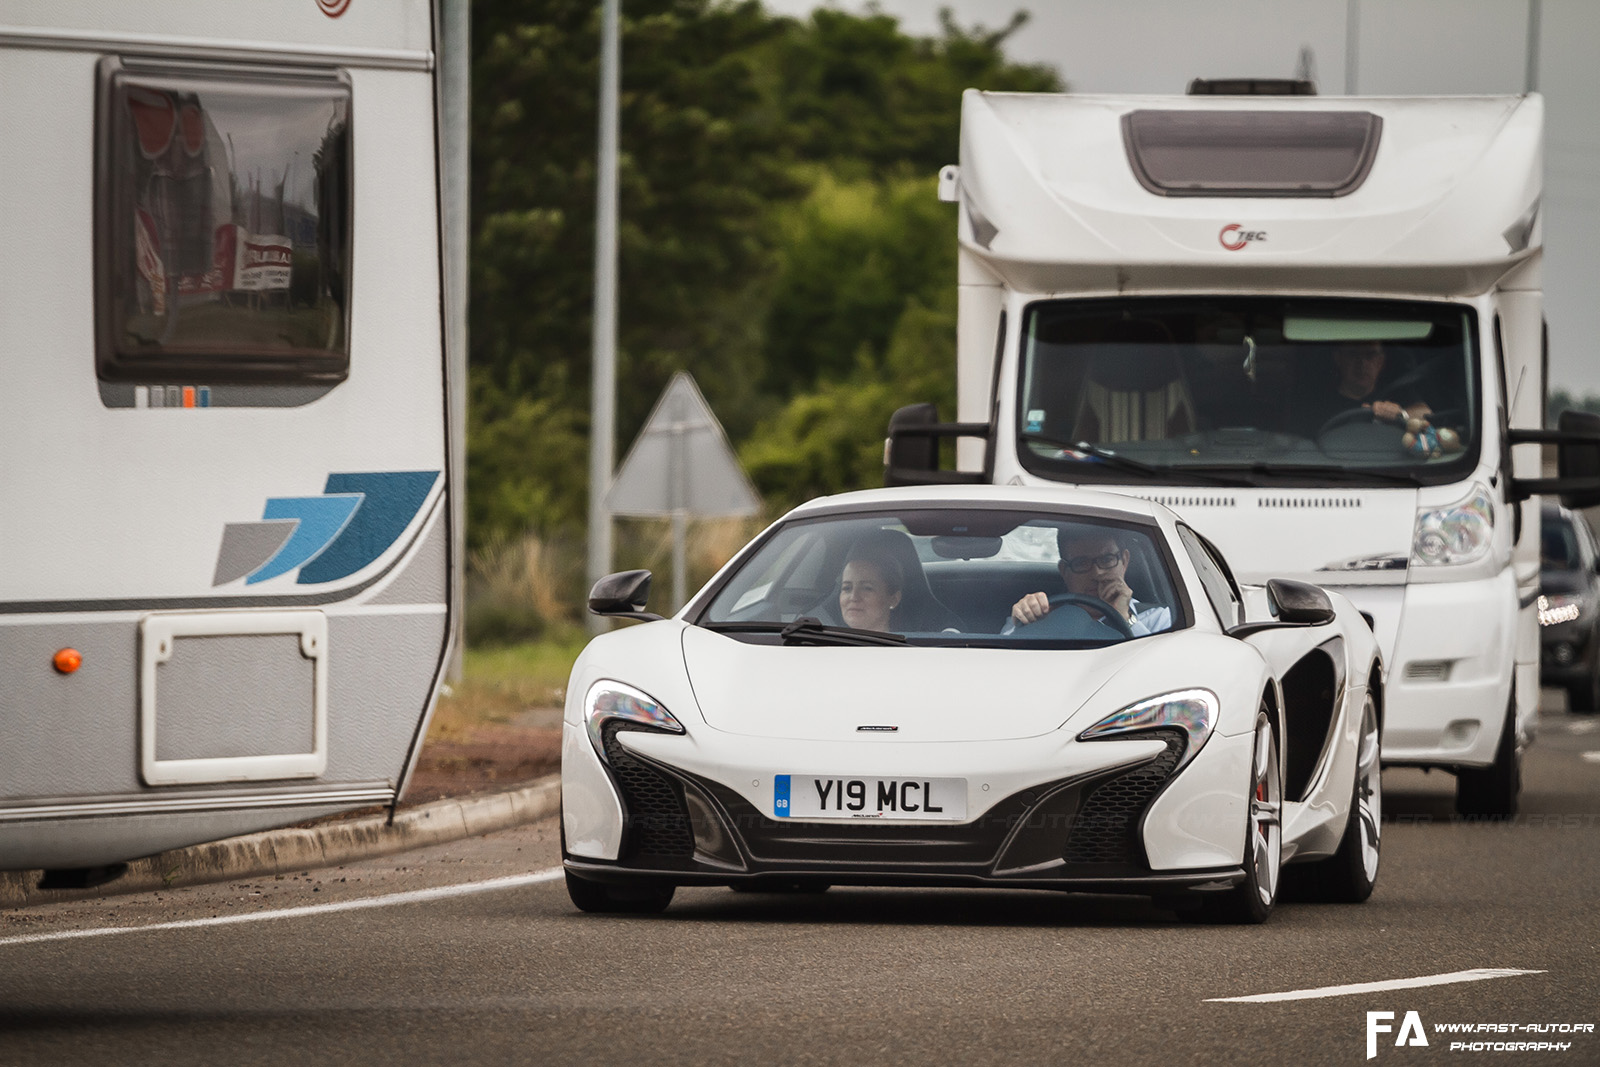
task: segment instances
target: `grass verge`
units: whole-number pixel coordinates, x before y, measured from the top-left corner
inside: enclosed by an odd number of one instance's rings
[[[459,741],[468,739],[477,727],[508,724],[531,709],[560,707],[564,701],[568,674],[589,637],[576,628],[551,634],[537,641],[487,648],[468,648],[463,655],[463,677],[441,696],[429,730],[428,740]]]

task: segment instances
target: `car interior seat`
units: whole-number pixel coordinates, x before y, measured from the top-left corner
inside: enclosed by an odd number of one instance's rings
[[[1197,428],[1194,404],[1179,355],[1167,344],[1146,347],[1119,344],[1083,346],[1088,362],[1076,417],[1069,440],[1096,443],[1163,440],[1190,434]]]

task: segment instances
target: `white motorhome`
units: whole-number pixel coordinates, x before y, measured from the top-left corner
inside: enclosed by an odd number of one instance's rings
[[[1540,97],[1330,98],[1307,95],[1121,97],[968,92],[963,101],[960,164],[941,173],[941,197],[959,202],[959,424],[936,424],[930,404],[897,412],[886,453],[890,483],[953,480],[1086,485],[1148,498],[1171,506],[1220,547],[1247,584],[1285,576],[1340,590],[1371,620],[1387,665],[1382,748],[1386,763],[1448,768],[1458,774],[1457,807],[1466,814],[1515,811],[1522,751],[1533,732],[1538,694],[1538,491],[1594,489],[1593,479],[1539,480],[1538,443],[1562,440],[1565,473],[1596,473],[1591,422],[1573,418],[1565,435],[1543,430],[1546,358],[1541,278],[1542,101]],[[987,437],[958,442],[956,471],[939,470],[936,438]]]
[[[46,869],[45,885],[88,885],[114,875],[121,860],[398,798],[417,754],[447,652],[454,542],[437,121],[436,15],[428,0],[182,1],[169,3],[9,4],[0,13],[0,200],[0,357],[10,382],[0,445],[0,870]]]

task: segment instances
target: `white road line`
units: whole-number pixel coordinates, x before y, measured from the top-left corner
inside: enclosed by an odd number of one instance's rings
[[[1600,723],[1591,719],[1589,720],[1579,720],[1571,722],[1566,726],[1569,733],[1576,734],[1584,734],[1593,732],[1600,728]]]
[[[1587,762],[1596,763],[1600,763],[1600,750],[1586,751],[1580,754],[1580,758]]]
[[[1261,1003],[1321,998],[1449,984],[1480,981],[1490,979],[1548,972],[1541,970],[1506,969],[1483,968],[1412,978],[1326,987],[1228,998],[1211,998],[1205,1002],[1234,1003]]]
[[[301,917],[430,901],[551,881],[562,877],[564,869],[557,867],[526,874],[508,876],[481,881],[322,904],[135,926],[63,930],[0,938],[0,946],[46,942],[143,932],[186,929]]]

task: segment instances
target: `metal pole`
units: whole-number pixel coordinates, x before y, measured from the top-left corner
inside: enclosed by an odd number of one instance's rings
[[[1345,67],[1345,77],[1344,92],[1347,96],[1357,94],[1357,88],[1359,37],[1359,0],[1347,0]]]
[[[453,630],[447,676],[453,680],[460,679],[464,621],[466,458],[467,299],[468,289],[470,222],[469,166],[470,90],[470,0],[444,0],[441,6],[439,75],[439,138],[444,250],[442,255],[448,408],[447,413],[449,470],[448,496],[451,539],[450,616]]]
[[[673,573],[672,610],[675,614],[686,601],[686,535],[688,495],[687,490],[687,458],[685,454],[685,437],[687,427],[681,421],[672,425],[670,444],[670,502],[672,506],[672,567]]]
[[[612,517],[605,499],[614,472],[615,394],[616,283],[618,208],[618,126],[620,51],[620,0],[603,0],[601,19],[601,62],[595,242],[595,269],[592,344],[591,444],[590,457],[588,522],[588,576],[591,585],[612,570]],[[590,616],[590,629],[597,633],[606,629],[605,619]]]
[[[1539,91],[1539,55],[1541,31],[1542,0],[1529,0],[1525,71],[1525,91],[1531,93]]]

